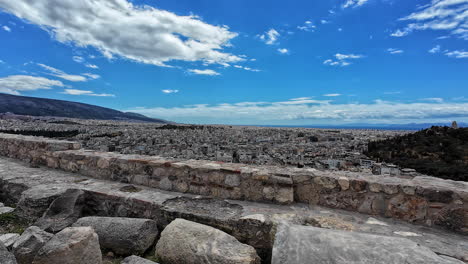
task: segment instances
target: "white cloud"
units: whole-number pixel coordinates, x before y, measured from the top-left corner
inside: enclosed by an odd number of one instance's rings
[[[330,94],[325,94],[322,96],[329,97],[337,97],[342,95],[338,93],[332,93]]]
[[[433,54],[438,53],[441,51],[441,47],[440,45],[436,45],[435,47],[429,50],[428,51],[428,52]]]
[[[71,75],[64,72],[60,70],[44,64],[38,63],[37,65],[45,69],[50,73],[47,74],[63,79],[74,82],[82,82],[87,81],[87,78],[83,76],[79,75]]]
[[[83,57],[79,56],[73,56],[72,58],[75,62],[79,63],[83,63],[85,60]]]
[[[86,90],[70,89],[65,89],[63,93],[62,91],[63,94],[74,95],[85,95],[89,96],[106,97],[114,97],[116,96],[112,94],[100,93],[102,94],[97,94],[91,91]]]
[[[389,52],[391,54],[399,54],[404,53],[404,51],[400,49],[390,48],[386,50],[388,51],[386,52]]]
[[[344,67],[345,66],[349,66],[351,63],[348,61],[347,60],[355,59],[359,59],[365,57],[362,55],[350,54],[346,54],[337,53],[335,56],[336,60],[332,59],[328,59],[323,62],[323,64],[333,66],[340,66]]]
[[[351,7],[355,8],[363,5],[369,1],[367,0],[346,0],[346,1],[342,6],[342,8],[347,8]]]
[[[328,21],[323,19],[323,20],[320,21],[322,25],[323,24],[327,24],[330,22]]]
[[[94,69],[98,69],[100,68],[96,65],[92,64],[85,64],[85,68],[86,67]]]
[[[280,36],[280,33],[274,29],[270,29],[270,30],[263,34],[259,36],[260,39],[266,43],[266,44],[271,45],[275,44]]]
[[[304,31],[313,32],[316,27],[311,21],[305,21],[303,25],[296,27],[300,30]]]
[[[126,0],[104,0],[100,1],[90,0],[44,0],[40,1],[20,0],[0,0],[0,8],[5,11],[39,26],[50,33],[57,41],[64,43],[72,43],[79,47],[93,47],[100,51],[106,58],[120,57],[142,63],[163,66],[168,66],[164,63],[174,60],[189,61],[203,61],[209,63],[222,63],[243,61],[243,58],[223,51],[224,48],[230,46],[230,40],[234,38],[239,34],[230,31],[227,26],[215,26],[202,21],[196,16],[182,16],[166,11],[147,6],[138,6]]]
[[[11,32],[11,28],[5,25],[1,27],[3,28],[2,29],[8,32]]]
[[[243,69],[247,71],[258,72],[262,71],[261,70],[248,67],[239,65],[233,65],[234,68]]]
[[[100,78],[100,75],[96,74],[88,73],[83,73],[82,75],[86,76],[90,79],[94,80]]]
[[[468,58],[468,52],[463,50],[464,51],[454,50],[456,51],[452,51],[445,53],[447,56],[455,58]]]
[[[162,92],[166,94],[177,93],[179,92],[179,90],[165,89],[160,91],[162,91]]]
[[[432,0],[430,4],[422,6],[417,11],[399,20],[408,21],[412,21],[406,27],[391,34],[391,36],[400,37],[405,36],[416,30],[443,30],[448,31],[452,34],[468,41],[468,0]]]
[[[191,73],[199,75],[205,75],[214,76],[219,75],[221,74],[213,70],[209,69],[202,70],[196,69],[189,69],[188,71]]]
[[[423,98],[420,100],[434,102],[438,103],[442,103],[444,101],[443,98]]]
[[[32,91],[42,89],[50,89],[54,87],[64,87],[65,85],[61,82],[57,80],[51,80],[46,78],[33,76],[23,75],[14,75],[6,77],[0,78],[0,92],[12,94],[19,95],[21,91]]]
[[[285,48],[279,48],[278,51],[279,53],[284,54],[289,54],[289,50]]]
[[[360,103],[340,104],[333,104],[328,101],[315,101],[308,98],[302,98],[302,100],[291,100],[283,102],[242,102],[231,104],[226,103],[215,105],[202,104],[189,106],[166,108],[162,107],[138,109],[132,110],[145,115],[179,121],[199,120],[205,122],[216,122],[233,123],[270,124],[274,122],[284,122],[299,121],[319,123],[328,123],[332,121],[351,122],[386,122],[391,123],[414,122],[427,122],[427,120],[453,119],[454,118],[468,120],[468,102],[459,103],[429,102],[418,102],[406,103],[377,100],[372,103],[364,104]]]

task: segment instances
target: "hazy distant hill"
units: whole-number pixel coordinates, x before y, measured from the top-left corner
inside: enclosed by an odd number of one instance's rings
[[[0,93],[0,113],[4,113],[9,112],[20,115],[41,116],[47,116],[62,117],[86,119],[115,120],[139,121],[161,123],[171,123],[161,119],[150,118],[136,113],[127,113],[107,108],[81,103],[68,101],[31,97],[19,96]]]
[[[428,129],[382,141],[372,142],[369,143],[367,155],[374,158],[397,164],[403,167],[412,168],[422,173],[442,178],[463,181],[468,181],[468,128],[461,128],[455,129],[448,127],[437,127],[435,126]]]

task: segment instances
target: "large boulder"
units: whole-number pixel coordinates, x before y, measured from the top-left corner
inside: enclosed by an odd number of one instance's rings
[[[0,263],[3,264],[17,264],[16,260],[13,254],[9,252],[5,246],[0,241]]]
[[[121,264],[158,264],[158,263],[151,261],[147,259],[143,258],[133,255],[122,260]]]
[[[0,235],[0,243],[4,243],[2,244],[7,248],[11,248],[16,241],[20,236],[19,234],[15,233],[8,233],[6,234]]]
[[[403,238],[337,230],[333,230],[320,228],[294,225],[280,225],[277,230],[274,243],[272,257],[272,264],[301,264],[306,263],[323,264],[333,263],[337,264],[358,263],[415,264],[435,263],[446,264],[460,264],[464,262],[453,259],[442,258],[429,249],[410,240]]]
[[[120,255],[143,254],[147,249],[153,245],[158,233],[157,224],[154,220],[134,218],[108,217],[85,217],[80,219],[72,226],[89,226],[93,228],[99,237],[100,244],[102,249],[110,250]]]
[[[80,264],[84,263],[89,264],[102,264],[102,256],[99,244],[98,236],[91,227],[70,227],[64,229],[58,233],[43,246],[39,251],[31,264]]]
[[[68,189],[61,195],[54,200],[50,205],[44,214],[34,225],[39,227],[48,232],[56,233],[62,230],[67,227],[71,226],[77,219],[81,217],[82,211],[84,204],[84,191],[77,189]]]
[[[63,186],[59,185],[37,185],[23,192],[19,201],[17,207],[16,213],[23,218],[34,221],[41,217],[45,212],[53,201],[62,194],[68,189]]]
[[[37,253],[43,246],[43,245],[53,237],[53,234],[46,232],[35,226],[31,226],[25,230],[22,234],[15,242],[12,247],[12,250],[19,264],[31,264],[34,258]]]
[[[156,247],[156,254],[163,263],[180,264],[255,264],[260,263],[260,259],[253,247],[241,243],[232,236],[215,228],[182,219],[176,219],[167,226],[163,231]]]

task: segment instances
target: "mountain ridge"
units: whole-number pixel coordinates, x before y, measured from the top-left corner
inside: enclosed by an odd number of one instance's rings
[[[45,116],[71,118],[87,119],[108,120],[133,121],[160,123],[173,123],[165,120],[147,117],[140,114],[129,112],[123,112],[109,108],[83,103],[61,100],[44,98],[23,96],[0,93],[0,113],[12,113],[17,115],[40,116]]]

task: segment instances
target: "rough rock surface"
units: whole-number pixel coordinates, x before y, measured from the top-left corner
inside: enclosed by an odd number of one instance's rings
[[[10,233],[6,234],[0,235],[0,243],[3,243],[4,246],[8,248],[10,248],[20,236],[19,234],[15,233]]]
[[[44,245],[48,241],[53,237],[53,234],[46,232],[35,226],[30,226],[32,227],[27,228],[23,233],[16,241],[13,245],[12,250],[19,264],[29,264],[33,262],[34,257],[37,253]]]
[[[5,246],[0,241],[0,263],[3,264],[17,264],[16,260],[13,254],[9,252]]]
[[[10,213],[14,211],[16,209],[9,207],[7,207],[3,206],[5,207],[0,207],[0,215]]]
[[[452,260],[440,257],[428,248],[404,238],[393,237],[345,231],[295,225],[280,225],[277,232],[273,249],[272,264],[281,264],[285,263],[292,264],[315,263],[313,264],[330,263],[342,264],[351,263],[377,263],[400,264],[406,263],[417,264],[433,263],[448,264],[462,264],[463,262],[453,259]]]
[[[124,259],[121,263],[122,264],[158,264],[158,263],[151,261],[147,259],[143,258],[133,255]]]
[[[84,203],[84,191],[77,189],[68,189],[61,195],[54,200],[49,207],[42,217],[34,224],[47,232],[57,233],[67,227],[71,226],[81,215]]]
[[[181,219],[176,219],[164,229],[158,242],[156,248],[156,254],[164,263],[183,264],[241,264],[259,264],[260,260],[254,248],[241,243],[233,237],[226,233],[212,227]]]
[[[99,240],[97,235],[91,227],[70,227],[64,229],[58,233],[41,248],[34,259],[33,264],[98,264],[102,264],[102,255],[99,246]]]
[[[18,215],[24,218],[29,219],[34,221],[42,216],[54,200],[61,195],[68,189],[64,186],[58,186],[50,185],[45,188],[45,186],[37,185],[22,193],[21,197],[18,203],[17,210]]]
[[[143,254],[147,249],[153,245],[154,241],[158,234],[157,224],[154,220],[146,219],[114,217],[85,217],[80,219],[72,226],[89,226],[93,228],[98,235],[101,248],[111,250],[115,253],[122,255]]]

